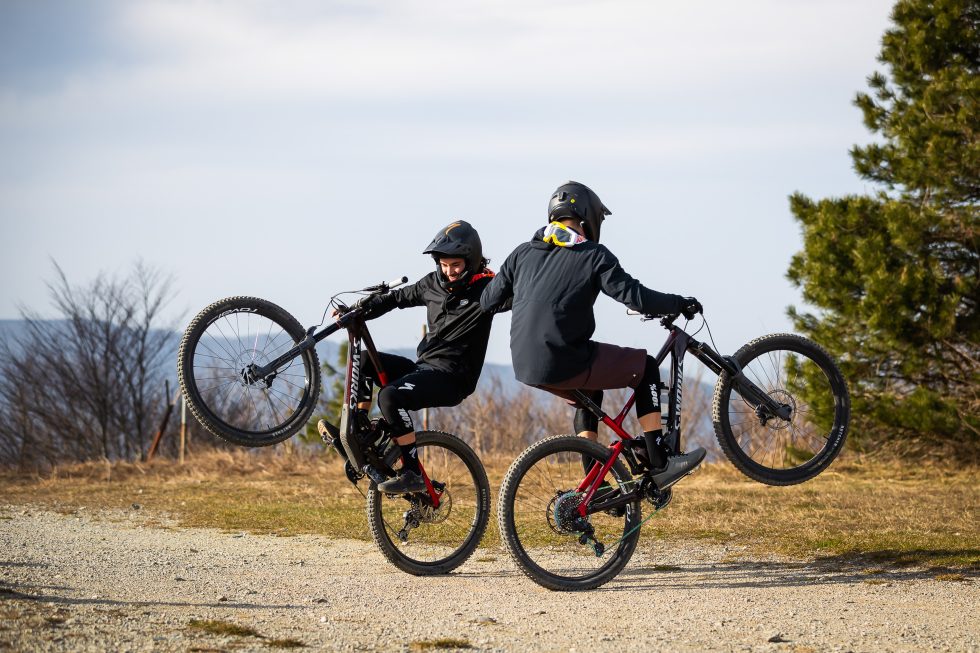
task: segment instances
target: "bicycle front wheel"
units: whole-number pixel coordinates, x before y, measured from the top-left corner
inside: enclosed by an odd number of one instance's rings
[[[373,538],[387,560],[401,570],[414,575],[435,575],[449,573],[465,562],[476,549],[485,531],[489,519],[490,489],[484,467],[473,450],[455,435],[438,431],[418,431],[416,445],[420,462],[431,482],[440,493],[439,505],[435,507],[427,493],[415,493],[403,495],[387,495],[378,491],[373,483],[368,493],[367,516]]]
[[[830,355],[819,345],[801,336],[790,334],[772,334],[753,340],[737,351],[734,357],[742,367],[742,374],[775,401],[789,408],[789,419],[770,414],[763,407],[753,407],[739,392],[740,379],[723,372],[716,383],[713,404],[713,419],[716,436],[724,453],[737,468],[752,479],[771,485],[792,485],[811,479],[829,466],[843,448],[849,423],[850,403],[846,381]]]
[[[320,388],[319,364],[316,352],[312,347],[262,379],[253,379],[246,373],[249,365],[261,366],[270,362],[287,351],[306,336],[303,328],[288,312],[273,303],[253,297],[231,297],[213,303],[198,314],[186,329],[178,352],[178,377],[182,392],[192,413],[209,432],[232,443],[245,446],[267,446],[286,440],[304,427],[314,409]]]
[[[548,589],[565,591],[594,589],[614,578],[628,562],[638,544],[641,510],[639,498],[620,510],[591,514],[581,521],[577,511],[583,496],[575,490],[584,478],[582,456],[605,462],[611,454],[611,449],[575,435],[559,435],[537,442],[522,453],[511,465],[502,484],[498,504],[498,522],[502,540],[521,571],[536,583]],[[605,496],[614,491],[629,492],[632,486],[630,474],[618,459],[605,479],[611,486],[602,490]],[[583,538],[584,532],[590,530],[592,538]]]

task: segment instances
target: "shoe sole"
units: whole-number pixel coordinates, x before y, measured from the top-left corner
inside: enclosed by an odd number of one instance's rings
[[[317,430],[321,437],[328,436],[334,439],[339,438],[339,429],[331,424],[328,423],[321,419],[317,424]]]

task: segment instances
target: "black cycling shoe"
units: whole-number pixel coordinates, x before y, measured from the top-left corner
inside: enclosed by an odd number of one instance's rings
[[[339,430],[336,426],[322,419],[317,422],[317,429],[323,442],[328,446],[334,446],[346,462],[349,459],[348,454],[341,443]]]
[[[658,489],[664,490],[695,470],[701,463],[707,453],[703,448],[699,447],[687,453],[669,455],[667,464],[662,468],[651,471],[651,477]]]
[[[337,427],[323,419],[320,419],[317,423],[317,429],[324,443],[328,445],[333,444],[333,441],[339,439],[339,430]]]
[[[425,482],[421,474],[406,470],[402,470],[397,477],[388,480],[377,485],[378,491],[390,494],[401,494],[428,491]]]

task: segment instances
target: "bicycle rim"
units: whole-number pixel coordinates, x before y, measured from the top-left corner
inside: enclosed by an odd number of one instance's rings
[[[312,402],[312,389],[317,371],[311,362],[313,357],[304,355],[293,359],[264,379],[248,380],[244,372],[249,365],[262,366],[290,349],[302,335],[282,316],[253,305],[239,304],[205,320],[188,344],[193,390],[206,414],[203,421],[212,423],[221,438],[230,433],[238,435],[235,440],[242,444],[264,444],[265,439],[284,439],[305,419],[302,415]]]
[[[721,424],[733,462],[752,477],[772,484],[787,484],[807,480],[824,469],[843,447],[849,409],[846,385],[829,355],[811,342],[795,336],[777,336],[760,339],[747,345],[739,358],[743,374],[777,402],[791,407],[789,420],[761,413],[748,403],[730,382],[723,390]]]
[[[608,459],[609,450],[574,436],[563,436],[536,444],[514,463],[502,489],[502,510],[501,527],[505,532],[505,541],[524,572],[536,582],[548,588],[561,590],[594,588],[613,578],[626,563],[634,550],[639,536],[640,502],[636,501],[626,506],[622,514],[593,513],[586,520],[595,540],[606,549],[598,554],[596,544],[590,540],[582,541],[583,530],[571,521],[584,496],[575,490],[583,478],[582,453]],[[611,487],[603,492],[630,491],[632,483],[621,464],[617,464],[606,478]]]

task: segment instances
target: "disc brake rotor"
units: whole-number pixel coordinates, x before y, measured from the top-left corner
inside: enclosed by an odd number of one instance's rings
[[[439,508],[434,508],[431,503],[431,499],[427,496],[418,502],[417,508],[420,519],[423,523],[440,523],[446,520],[450,515],[452,508],[452,496],[448,489],[444,489],[439,498]]]

